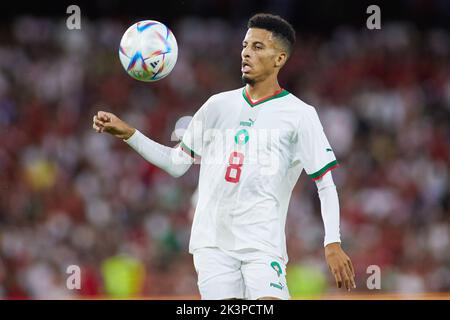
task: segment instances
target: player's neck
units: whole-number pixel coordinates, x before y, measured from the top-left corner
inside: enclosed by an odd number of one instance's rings
[[[261,99],[269,96],[280,90],[281,88],[277,80],[273,81],[275,80],[270,79],[270,81],[266,81],[258,82],[252,85],[248,84],[246,86],[246,90],[248,94],[253,101]]]

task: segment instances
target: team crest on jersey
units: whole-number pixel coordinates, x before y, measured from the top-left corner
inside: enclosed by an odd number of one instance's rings
[[[249,139],[249,134],[247,130],[246,129],[242,129],[237,132],[234,138],[235,139],[235,143],[239,145],[242,145],[247,143]]]

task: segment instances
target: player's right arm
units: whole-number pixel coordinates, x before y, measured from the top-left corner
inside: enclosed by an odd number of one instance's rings
[[[93,117],[93,129],[100,133],[105,132],[123,140],[129,145],[145,159],[149,162],[162,169],[174,177],[178,177],[184,174],[189,168],[194,160],[179,146],[173,148],[162,145],[154,141],[147,137],[138,130],[128,124],[112,113],[100,111]]]

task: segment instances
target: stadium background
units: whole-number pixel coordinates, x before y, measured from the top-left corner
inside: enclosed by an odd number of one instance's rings
[[[141,2],[136,6],[116,1],[63,2],[46,5],[18,3],[11,8],[1,4],[0,50],[0,298],[198,298],[195,272],[187,250],[198,170],[197,165],[181,178],[175,179],[146,162],[122,142],[109,136],[96,134],[91,127],[92,115],[100,109],[107,109],[124,118],[158,142],[170,145],[175,123],[182,116],[191,115],[211,94],[240,86],[240,49],[246,21],[251,14],[262,11],[280,14],[293,23],[297,31],[297,48],[281,75],[282,86],[317,108],[327,134],[341,164],[334,174],[340,198],[343,247],[352,259],[356,270],[357,290],[340,298],[363,297],[412,297],[416,294],[450,292],[449,136],[450,86],[450,3],[446,1],[346,2],[328,1],[196,1]],[[287,234],[289,257],[288,280],[294,298],[333,298],[338,293],[324,260],[320,206],[314,183],[302,175],[293,193],[288,215]],[[121,35],[130,24],[142,19],[154,19],[166,23],[176,35],[179,45],[179,58],[173,73],[162,81],[152,84],[140,83],[127,76],[120,65],[117,50]],[[380,4],[383,29],[371,31],[365,28],[368,4]],[[82,30],[69,31],[65,24],[68,4],[80,4]],[[381,290],[369,290],[366,285],[368,265],[378,265],[381,270]],[[68,265],[80,265],[82,278],[80,290],[67,290]]]

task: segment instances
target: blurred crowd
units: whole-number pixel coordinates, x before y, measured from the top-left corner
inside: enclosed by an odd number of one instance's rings
[[[176,67],[168,77],[156,83],[142,83],[132,79],[124,72],[118,57],[118,44],[123,33],[134,21],[109,20],[83,21],[81,30],[67,30],[64,20],[23,17],[0,29],[0,266],[0,299],[24,298],[163,297],[198,296],[196,276],[188,246],[198,173],[198,164],[177,180],[148,163],[123,142],[106,134],[97,134],[92,128],[92,117],[99,110],[112,111],[158,142],[171,146],[177,143],[173,133],[177,120],[183,116],[192,115],[211,94],[240,87],[240,49],[245,30],[245,21],[239,26],[227,24],[225,20],[185,18],[170,26],[178,40],[179,55]],[[450,142],[450,33],[441,29],[421,30],[407,23],[388,23],[380,31],[341,27],[326,35],[298,32],[296,49],[281,74],[280,82],[283,87],[317,109],[327,135],[341,165],[333,174],[340,200],[342,245],[353,261],[357,276],[357,292],[367,292],[368,267],[375,265],[381,269],[381,289],[372,292],[450,292],[449,146]],[[289,257],[288,278],[292,296],[337,292],[323,255],[323,228],[316,185],[303,173],[293,192],[289,209],[286,232]],[[70,265],[80,266],[81,284],[79,289],[67,289]]]

